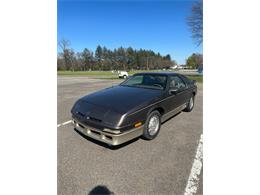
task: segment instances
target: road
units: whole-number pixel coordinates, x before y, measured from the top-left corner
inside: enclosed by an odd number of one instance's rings
[[[202,84],[198,84],[198,94],[196,98],[194,110],[190,113],[182,112],[164,123],[158,136],[153,141],[147,141],[140,138],[132,141],[117,148],[110,148],[106,145],[85,137],[74,130],[72,124],[68,121],[71,119],[70,110],[75,101],[79,98],[85,95],[110,86],[117,84],[120,80],[93,79],[85,77],[64,77],[58,76],[58,92],[57,96],[58,108],[57,146],[58,152],[57,166],[58,170],[58,194],[67,195],[79,194],[80,195],[85,195],[91,192],[100,192],[107,195],[106,190],[118,194],[174,194],[178,195],[187,193],[194,168],[196,154],[200,138],[203,132],[203,89]],[[202,194],[203,175],[201,170],[198,175],[195,194]]]

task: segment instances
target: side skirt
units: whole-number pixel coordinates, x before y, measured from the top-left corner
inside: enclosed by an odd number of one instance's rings
[[[162,116],[162,122],[166,121],[168,119],[181,111],[186,108],[187,104],[186,106],[186,103],[178,107],[171,111],[170,111]]]

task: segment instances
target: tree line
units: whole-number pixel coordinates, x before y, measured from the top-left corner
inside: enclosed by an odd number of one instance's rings
[[[176,61],[171,59],[171,56],[168,54],[164,56],[151,50],[140,49],[138,50],[134,49],[131,47],[126,48],[120,47],[116,49],[112,50],[105,47],[98,46],[94,52],[86,48],[81,52],[76,52],[70,47],[70,42],[64,39],[59,42],[59,46],[63,52],[58,53],[57,62],[57,66],[58,70],[86,71],[91,70],[129,70],[136,69],[134,70],[142,69],[140,70],[158,69],[167,68],[171,66],[176,65]],[[191,15],[187,19],[187,23],[191,30],[193,39],[196,41],[197,45],[201,45],[203,41],[203,0],[198,0],[193,3],[191,10]],[[203,55],[198,53],[194,53],[186,59],[186,66],[193,69],[202,68],[203,64]]]
[[[186,66],[192,69],[196,69],[203,68],[203,55],[199,53],[194,53],[186,59]]]
[[[151,50],[139,49],[134,49],[131,47],[126,48],[120,47],[113,50],[109,49],[104,46],[102,48],[99,44],[94,52],[89,49],[85,48],[82,52],[76,52],[70,47],[70,42],[67,40],[61,40],[59,43],[59,47],[62,49],[58,56],[57,60],[58,70],[82,71],[97,70],[147,70],[167,68],[176,64],[176,61],[171,59],[171,56],[168,54],[164,56]]]

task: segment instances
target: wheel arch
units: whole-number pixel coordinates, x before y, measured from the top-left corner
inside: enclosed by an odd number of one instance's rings
[[[151,112],[156,111],[158,111],[160,113],[161,117],[165,112],[164,108],[160,107],[162,106],[158,106],[153,108],[148,112],[148,116]]]

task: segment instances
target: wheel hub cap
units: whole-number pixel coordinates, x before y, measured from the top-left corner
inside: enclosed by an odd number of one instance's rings
[[[190,101],[189,106],[190,104],[190,109],[194,108],[193,107],[193,98],[191,98]]]
[[[150,135],[155,135],[157,132],[159,128],[159,117],[157,116],[153,116],[152,118],[151,116],[148,126],[148,131]]]

